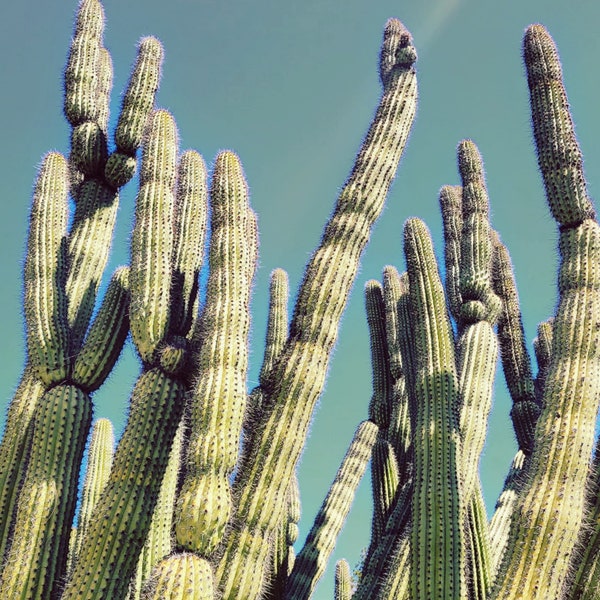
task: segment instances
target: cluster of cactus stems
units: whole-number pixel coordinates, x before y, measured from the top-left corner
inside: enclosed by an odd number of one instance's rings
[[[289,319],[287,274],[279,268],[272,273],[265,350],[258,386],[247,393],[249,303],[257,263],[258,231],[242,166],[234,151],[220,152],[210,174],[197,151],[180,152],[174,116],[155,107],[163,51],[156,38],[142,39],[110,147],[107,126],[113,64],[103,44],[104,13],[99,0],[81,0],[64,78],[64,113],[71,127],[70,157],[51,151],[42,162],[34,190],[24,276],[27,361],[8,414],[0,451],[0,597],[10,599],[308,599],[324,571],[363,474],[371,461],[373,508],[371,538],[356,576],[344,560],[335,565],[335,600],[407,599],[600,598],[600,498],[600,449],[593,450],[595,421],[600,401],[600,229],[585,188],[581,154],[575,138],[556,47],[542,25],[527,29],[524,47],[535,141],[549,207],[560,232],[559,303],[534,342],[538,373],[534,378],[523,329],[509,253],[491,224],[482,158],[472,140],[458,145],[459,185],[443,186],[439,197],[444,227],[445,282],[441,280],[431,238],[424,222],[411,218],[404,226],[405,274],[389,266],[364,288],[373,367],[373,397],[305,542],[296,555],[300,502],[295,470],[324,381],[346,302],[374,222],[379,215],[411,128],[416,108],[415,50],[410,34],[396,18],[386,23],[380,57],[381,98],[372,123],[308,265]],[[499,357],[513,402],[511,414],[519,447],[490,522],[486,516],[478,471]],[[131,396],[127,425],[115,451],[111,423],[99,419],[92,428],[92,397],[115,365],[129,332],[143,366]],[[97,309],[97,293],[106,267],[120,190],[138,171],[138,189],[129,265],[116,270]],[[199,298],[199,277],[209,228],[206,298]],[[89,435],[87,470],[77,513],[79,469]]]

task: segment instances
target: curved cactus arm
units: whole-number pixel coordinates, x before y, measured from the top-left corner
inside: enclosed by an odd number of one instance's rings
[[[77,386],[89,393],[99,388],[113,368],[122,350],[129,331],[129,287],[128,283],[129,267],[120,267],[115,271],[106,291],[103,301],[80,350],[77,354],[74,361],[72,379]]]
[[[597,325],[600,314],[600,226],[591,218],[595,212],[585,190],[580,151],[574,133],[562,82],[560,62],[554,42],[542,26],[533,24],[525,33],[524,52],[530,90],[535,139],[549,206],[560,227],[559,249],[561,260],[558,277],[559,302],[553,328],[552,356],[543,396],[543,409],[538,421],[528,480],[519,499],[495,596],[500,599],[533,596],[560,597],[570,567],[567,558],[572,553],[582,521],[585,497],[584,491],[594,439],[594,427],[600,399],[600,334]]]
[[[336,563],[335,574],[335,579],[334,600],[351,600],[352,596],[352,581],[350,569],[348,562],[343,559]]]
[[[250,291],[256,263],[257,246],[253,236],[255,217],[248,204],[248,191],[241,163],[233,151],[219,153],[215,164],[211,188],[211,239],[209,261],[211,268],[207,285],[207,299],[195,337],[201,344],[198,353],[198,382],[192,394],[190,406],[190,438],[187,450],[186,473],[177,504],[176,527],[177,542],[180,547],[207,557],[213,552],[221,540],[231,512],[231,501],[229,480],[238,456],[240,435],[246,400],[245,384],[248,358],[249,311]]]
[[[466,598],[466,591],[464,577],[464,545],[462,519],[464,502],[460,474],[461,461],[459,424],[456,412],[459,402],[459,385],[456,372],[453,336],[429,232],[423,222],[417,219],[410,219],[405,223],[404,244],[410,284],[410,307],[413,320],[414,346],[416,363],[414,432],[413,437],[414,477],[413,481],[411,550],[412,554],[411,589],[414,598]]]
[[[72,530],[69,546],[69,551],[67,572],[72,571],[72,566],[80,550],[83,538],[88,527],[91,513],[97,502],[107,482],[114,455],[114,435],[112,423],[107,419],[103,418],[98,420],[93,424],[88,453],[87,467],[82,490],[82,497],[78,517],[77,527]]]
[[[416,56],[409,32],[396,20],[390,20],[386,26],[380,64],[384,91],[372,125],[367,135],[350,176],[342,191],[332,217],[326,226],[321,243],[309,263],[299,292],[288,341],[272,372],[273,387],[269,394],[274,410],[258,436],[255,453],[243,466],[236,486],[239,494],[239,504],[217,573],[224,598],[254,597],[261,592],[256,583],[262,571],[268,549],[266,542],[280,518],[280,501],[301,452],[315,403],[323,388],[330,353],[335,343],[339,321],[358,268],[360,255],[368,240],[372,224],[379,214],[411,127],[416,105],[416,80],[413,66]],[[338,267],[332,273],[331,264]]]
[[[9,598],[18,596],[43,599],[52,597],[58,592],[55,588],[66,567],[69,533],[74,513],[78,475],[84,448],[85,436],[81,436],[80,432],[89,430],[91,419],[91,400],[85,393],[71,385],[58,384],[45,393],[38,406],[34,419],[32,441],[27,472],[18,503],[13,540],[0,581],[0,597]],[[54,491],[52,498],[45,494],[50,490]]]
[[[155,37],[145,37],[140,40],[138,47],[138,53],[127,88],[124,94],[120,113],[114,136],[116,149],[107,160],[104,172],[105,180],[114,188],[123,187],[133,176],[136,169],[136,163],[135,154],[141,143],[146,126],[153,107],[160,80],[162,60],[164,54],[161,43]]]
[[[296,559],[286,587],[285,597],[296,600],[309,599],[317,582],[324,572],[326,565],[353,501],[356,490],[371,457],[371,451],[377,437],[378,429],[377,425],[370,421],[364,421],[358,428],[339,469],[332,485],[317,515],[303,547]]]
[[[498,321],[498,337],[505,379],[513,402],[511,415],[519,447],[526,453],[530,453],[533,447],[535,427],[541,408],[539,403],[536,399],[530,359],[526,346],[518,295],[510,257],[507,249],[496,236],[494,258],[493,281],[494,290],[502,301],[503,308]]]

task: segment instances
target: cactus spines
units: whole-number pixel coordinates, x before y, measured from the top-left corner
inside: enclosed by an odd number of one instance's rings
[[[136,204],[136,217],[132,237],[130,283],[132,302],[130,306],[131,333],[137,349],[143,361],[151,365],[155,361],[157,348],[166,335],[169,326],[170,304],[170,285],[164,285],[171,277],[173,239],[174,193],[177,147],[177,135],[173,118],[165,111],[155,111],[148,126],[147,143],[144,147],[139,191]]]
[[[541,408],[536,399],[530,359],[526,346],[517,290],[509,254],[504,244],[497,239],[495,246],[493,277],[494,289],[502,301],[503,308],[498,321],[498,337],[505,377],[514,404],[512,412],[514,427],[519,447],[528,454],[532,451],[535,427]]]
[[[154,99],[159,83],[163,52],[162,45],[155,37],[146,37],[139,41],[138,56],[123,99],[121,112],[115,133],[115,140],[118,152],[132,157],[142,140],[148,116],[154,104]]]
[[[91,402],[89,396],[73,386],[61,384],[54,387],[45,393],[36,410],[28,468],[22,490],[20,494],[15,523],[14,539],[7,556],[7,566],[2,573],[0,581],[0,597],[12,598],[22,589],[25,598],[49,598],[57,591],[52,589],[57,583],[56,576],[63,572],[67,562],[68,536],[62,534],[64,526],[69,531],[75,508],[75,493],[79,469],[84,447],[84,440],[79,431],[89,431],[91,419]],[[52,505],[42,509],[41,493],[49,501],[46,494],[50,489],[54,492]],[[34,534],[30,529],[33,520],[37,526]]]
[[[543,26],[535,24],[529,27],[525,34],[523,48],[524,57],[530,94],[532,121],[540,170],[544,181],[548,203],[553,216],[561,225],[570,226],[576,225],[586,219],[595,218],[595,210],[587,194],[583,169],[583,158],[574,131],[574,127],[562,78],[562,69],[557,49],[551,37]]]
[[[538,421],[536,442],[530,458],[529,476],[518,501],[496,591],[497,598],[513,598],[540,594],[546,597],[559,597],[563,592],[569,568],[567,557],[572,553],[582,521],[585,497],[584,491],[592,449],[594,425],[600,399],[600,364],[598,326],[600,311],[600,227],[592,218],[594,211],[585,189],[579,147],[574,136],[562,81],[559,59],[554,43],[543,27],[535,24],[527,30],[524,42],[524,54],[530,90],[532,116],[539,162],[546,188],[546,196],[552,212],[560,227],[559,249],[561,260],[558,277],[559,302],[553,326],[552,355],[543,393],[543,409]]]
[[[377,437],[378,429],[377,425],[370,421],[364,421],[357,430],[327,495],[317,515],[303,547],[297,556],[286,587],[286,596],[300,600],[309,598],[318,580],[324,572],[327,561],[334,547],[336,539],[350,509],[356,489],[363,475],[371,455],[372,448]]]
[[[209,261],[211,269],[207,286],[207,298],[197,334],[201,344],[198,355],[199,380],[192,397],[190,413],[192,428],[187,454],[187,470],[177,507],[176,530],[178,545],[207,557],[221,541],[232,507],[228,480],[234,468],[239,451],[239,442],[246,399],[245,382],[247,367],[250,292],[256,261],[257,247],[253,238],[254,216],[248,204],[248,190],[240,161],[234,153],[227,151],[219,154],[216,160],[210,192],[212,213]]]
[[[100,308],[74,361],[72,379],[79,387],[89,393],[97,389],[105,380],[119,357],[128,333],[129,324],[128,313],[129,304],[128,267],[122,267],[116,270],[109,284]]]
[[[48,386],[66,379],[70,367],[69,348],[69,330],[67,318],[67,299],[63,289],[66,264],[65,242],[67,219],[68,174],[66,161],[62,155],[54,152],[46,155],[40,170],[34,192],[31,214],[27,256],[24,269],[25,295],[24,299],[27,328],[27,338],[28,358],[35,369],[37,376]]]
[[[99,0],[83,0],[80,5],[74,35],[64,76],[65,83],[64,112],[71,125],[75,127],[87,121],[94,121],[98,116],[98,107],[97,102],[100,66],[100,59],[104,18],[103,8]]]
[[[342,559],[336,563],[335,576],[335,581],[334,600],[351,600],[352,594],[352,582],[350,568],[348,562]]]
[[[154,571],[152,576],[144,586],[141,597],[144,600],[214,600],[214,586],[212,569],[209,563],[205,560],[192,553],[179,553],[160,563]]]
[[[416,355],[415,392],[414,468],[412,510],[412,595],[416,598],[465,598],[464,577],[464,544],[461,520],[463,508],[462,483],[459,476],[460,458],[460,440],[456,410],[459,399],[459,391],[454,354],[454,342],[432,246],[426,226],[417,219],[409,219],[405,225],[405,249],[410,285],[410,303],[414,325],[414,346]]]
[[[82,499],[78,517],[77,527],[72,530],[69,547],[69,566],[67,570],[69,572],[80,550],[84,536],[88,527],[91,514],[107,482],[114,454],[114,435],[112,423],[106,417],[96,420],[92,428],[91,439],[88,452],[88,464],[82,491]]]
[[[260,593],[255,582],[264,565],[267,548],[265,542],[279,521],[281,508],[275,504],[283,495],[301,451],[315,403],[323,387],[330,353],[336,340],[338,324],[357,271],[359,259],[369,237],[371,226],[379,214],[413,121],[416,102],[416,77],[412,64],[416,55],[408,32],[399,21],[391,21],[386,27],[382,57],[383,94],[377,112],[331,218],[326,226],[321,243],[307,266],[292,319],[289,338],[273,371],[272,379],[275,383],[269,397],[274,410],[257,436],[253,456],[243,464],[236,486],[240,490],[238,510],[217,573],[224,598],[233,598],[248,594],[251,599]],[[270,487],[269,501],[258,503],[255,498]],[[338,266],[333,277],[330,267],[332,261]]]

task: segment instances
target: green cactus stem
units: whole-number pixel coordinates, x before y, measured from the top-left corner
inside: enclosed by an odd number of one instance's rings
[[[213,574],[210,565],[203,559],[191,553],[179,553],[160,563],[154,571],[152,577],[143,588],[141,596],[142,600],[214,600],[213,589]]]
[[[84,448],[85,437],[80,436],[80,431],[88,432],[91,422],[91,401],[88,395],[71,385],[57,385],[45,393],[38,406],[34,419],[32,441],[27,472],[18,503],[13,540],[0,581],[0,597],[42,599],[49,598],[56,593],[57,577],[61,576],[67,565],[68,539],[75,508],[75,490]]]
[[[211,268],[207,285],[207,299],[196,336],[201,342],[198,357],[199,381],[193,392],[190,409],[191,433],[187,454],[186,474],[177,504],[176,528],[177,542],[180,547],[208,557],[221,540],[232,509],[229,486],[229,478],[235,466],[239,450],[239,442],[246,399],[245,383],[247,367],[250,292],[256,261],[257,248],[251,234],[255,226],[255,218],[248,204],[248,189],[239,159],[233,152],[221,152],[216,160],[211,187],[211,240],[209,260]]]
[[[405,249],[410,285],[410,306],[414,325],[413,329],[416,366],[415,381],[415,409],[413,441],[414,471],[412,505],[412,524],[411,547],[412,551],[411,580],[412,596],[416,598],[466,598],[464,575],[464,544],[461,518],[463,507],[462,483],[459,472],[461,464],[459,426],[456,411],[459,400],[459,389],[454,354],[454,342],[436,262],[429,234],[425,225],[417,219],[409,219],[405,225]]]
[[[286,597],[298,600],[308,599],[325,570],[327,562],[352,504],[356,490],[371,457],[371,451],[377,437],[378,429],[377,425],[370,421],[364,421],[358,428],[326,497],[317,515],[303,547],[296,559],[286,587]]]
[[[600,367],[598,322],[600,313],[600,226],[590,218],[595,213],[585,190],[580,152],[573,131],[562,81],[560,64],[554,42],[542,26],[533,24],[525,33],[524,52],[530,90],[533,123],[539,162],[551,211],[561,227],[559,245],[561,261],[558,278],[559,301],[553,328],[552,356],[543,394],[543,409],[537,424],[537,439],[532,453],[528,480],[518,501],[496,594],[497,598],[536,597],[560,597],[569,569],[568,557],[572,553],[582,521],[585,496],[584,492],[594,438],[594,425],[600,401]]]
[[[107,419],[103,418],[97,420],[92,427],[91,439],[89,447],[86,473],[82,491],[81,507],[79,511],[77,528],[73,528],[69,545],[68,572],[72,570],[72,565],[78,555],[88,526],[91,513],[97,502],[107,482],[114,454],[114,436],[112,423]]]
[[[350,568],[348,562],[342,559],[336,563],[335,576],[335,583],[334,600],[351,600],[352,596],[352,584]]]
[[[517,290],[509,254],[505,246],[497,238],[495,245],[493,280],[494,290],[502,300],[503,308],[498,321],[498,336],[504,373],[508,389],[513,401],[511,413],[519,447],[528,454],[532,451],[534,438],[535,426],[542,408],[536,399],[530,359],[526,346]]]
[[[287,343],[272,372],[267,392],[274,410],[259,434],[253,455],[242,466],[236,484],[240,502],[216,574],[224,598],[257,597],[260,593],[259,581],[268,548],[266,542],[279,521],[281,509],[277,499],[283,497],[303,446],[313,408],[323,387],[330,353],[335,343],[339,321],[357,271],[360,255],[367,242],[372,224],[380,212],[413,120],[416,100],[416,81],[413,66],[416,56],[409,32],[396,20],[390,20],[386,26],[380,62],[380,72],[384,89],[381,102],[351,174],[342,191],[332,217],[325,228],[321,244],[308,264],[299,293]],[[338,265],[333,273],[330,267],[332,263]]]
[[[182,420],[175,435],[169,458],[145,542],[138,559],[136,570],[129,587],[128,600],[140,600],[143,583],[151,578],[152,571],[157,564],[173,551],[173,518],[176,494],[181,464],[185,425],[185,420]]]

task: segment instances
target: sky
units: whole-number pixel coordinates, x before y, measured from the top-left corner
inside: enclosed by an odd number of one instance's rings
[[[287,270],[293,295],[367,129],[380,94],[377,64],[383,26],[388,17],[397,16],[412,32],[418,53],[419,105],[415,124],[384,212],[373,233],[344,316],[325,391],[320,400],[299,469],[302,509],[299,543],[307,533],[359,422],[366,418],[371,389],[369,346],[362,289],[369,279],[381,279],[382,268],[389,263],[403,270],[402,225],[409,216],[423,217],[432,231],[438,257],[442,256],[441,222],[437,199],[440,186],[459,183],[454,152],[460,139],[473,138],[484,157],[493,224],[512,254],[529,350],[538,324],[553,313],[556,301],[557,231],[546,206],[532,142],[527,88],[521,56],[521,37],[526,26],[537,21],[547,27],[558,45],[592,199],[600,185],[600,120],[597,115],[600,4],[593,0],[506,0],[428,0],[405,2],[382,0],[309,0],[291,3],[274,0],[169,0],[104,0],[107,20],[105,39],[116,70],[111,114],[116,115],[139,37],[152,34],[163,41],[166,57],[157,105],[172,110],[179,127],[181,148],[197,148],[210,165],[219,149],[234,149],[243,162],[260,231],[260,256],[253,297],[249,389],[256,385],[263,351],[269,273],[278,266]],[[21,276],[31,193],[37,166],[48,150],[67,152],[69,131],[62,114],[62,72],[72,30],[75,0],[47,1],[3,2],[0,11],[0,75],[5,91],[0,96],[0,194],[3,216],[0,220],[0,305],[4,342],[0,364],[0,409],[2,416],[18,382],[24,361]],[[516,447],[508,413],[511,406],[499,371],[481,474],[488,511],[492,510]],[[313,598],[332,599],[334,562],[344,556],[353,566],[368,543],[371,517],[370,485],[367,473],[327,571]],[[128,397],[139,367],[130,346],[107,384],[94,396],[95,416],[109,416],[119,434],[123,429]],[[110,269],[127,262],[135,189],[132,184],[123,192]]]

